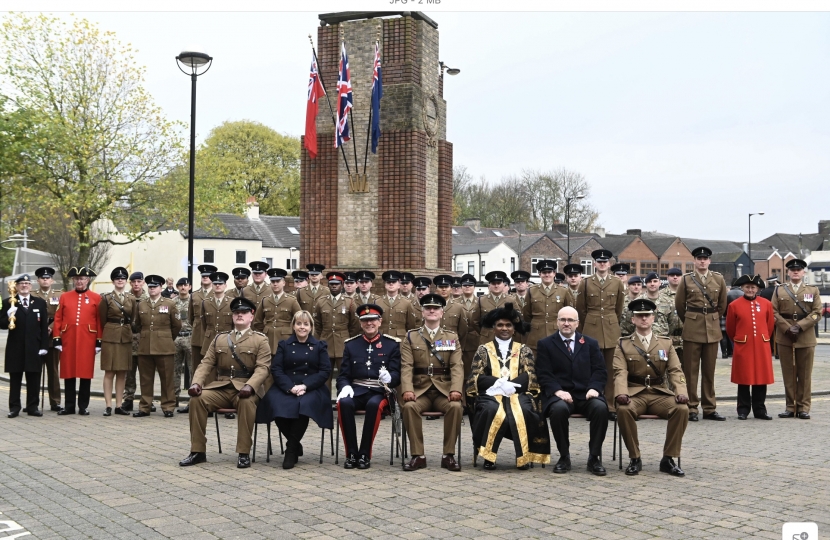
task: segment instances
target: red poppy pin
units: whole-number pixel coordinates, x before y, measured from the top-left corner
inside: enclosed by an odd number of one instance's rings
[[[585,342],[584,338],[580,338],[579,342],[580,344],[584,344]]]
[[[380,342],[378,342],[376,346],[377,350],[378,349],[382,348],[382,343]]]

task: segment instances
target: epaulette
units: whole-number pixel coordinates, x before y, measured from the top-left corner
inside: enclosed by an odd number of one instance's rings
[[[713,270],[710,270],[713,274],[721,276],[723,275],[719,272]]]
[[[446,328],[447,327],[442,326],[442,331],[447,334],[451,334],[457,336],[458,336],[457,332],[454,331]]]
[[[254,334],[262,336],[267,338],[267,335],[258,331],[251,330],[252,334]]]
[[[361,336],[361,334],[359,334],[354,336],[353,336],[345,340],[344,339],[344,343],[348,342],[357,338]]]
[[[217,336],[226,334],[230,334],[232,332],[230,331],[221,331],[223,332],[219,332],[218,331]]]
[[[401,341],[401,339],[397,337],[386,334],[382,334],[383,336],[393,340],[398,343],[402,342]]]

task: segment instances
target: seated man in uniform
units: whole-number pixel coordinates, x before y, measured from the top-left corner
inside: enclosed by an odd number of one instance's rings
[[[338,393],[337,402],[338,417],[346,451],[345,469],[368,469],[370,465],[372,445],[379,426],[382,410],[388,405],[387,388],[395,388],[400,382],[401,351],[400,353],[400,339],[378,333],[382,323],[383,309],[374,304],[363,304],[356,309],[363,333],[348,339],[345,343],[337,384]],[[365,410],[362,439],[358,448],[354,415],[357,410]]]
[[[441,324],[446,301],[439,294],[427,294],[420,299],[424,322],[422,328],[408,331],[401,345],[401,387],[403,403],[402,415],[410,440],[411,460],[402,467],[406,471],[412,471],[426,467],[421,416],[422,412],[438,411],[444,413],[443,453],[441,467],[454,472],[460,471],[460,466],[454,456],[456,439],[459,433],[462,416],[461,402],[464,376],[461,345],[455,332],[442,328]]]
[[[270,372],[271,354],[268,339],[265,335],[251,330],[255,309],[254,303],[242,296],[233,299],[230,305],[233,315],[234,331],[218,333],[210,343],[203,359],[195,372],[188,392],[191,397],[189,408],[191,453],[180,462],[180,466],[188,466],[206,462],[206,426],[208,413],[221,408],[236,408],[238,412],[238,433],[237,438],[238,468],[250,467],[251,462],[249,457],[257,405],[272,384],[273,380]],[[214,374],[217,379],[202,388],[203,382]]]
[[[630,463],[625,471],[625,475],[637,475],[642,468],[636,424],[637,418],[643,414],[653,414],[669,420],[660,471],[676,476],[684,477],[684,473],[672,458],[680,456],[682,438],[689,420],[688,415],[686,383],[679,360],[669,337],[661,337],[652,333],[656,305],[649,300],[640,298],[628,304],[636,330],[630,337],[620,338],[613,360],[614,382],[614,392],[616,396],[618,420],[622,436],[630,455]]]

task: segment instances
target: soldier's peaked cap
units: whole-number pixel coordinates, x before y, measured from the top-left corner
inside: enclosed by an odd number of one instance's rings
[[[793,270],[798,270],[806,268],[808,264],[804,260],[800,259],[792,259],[785,264],[786,268]]]
[[[394,270],[390,270],[383,272],[382,277],[383,281],[388,282],[400,281],[402,278],[402,273],[398,271]]]
[[[492,271],[487,273],[485,277],[486,281],[491,283],[497,281],[505,282],[509,284],[510,280],[506,273],[502,271]]]
[[[591,255],[596,261],[601,262],[607,261],[611,259],[613,255],[611,251],[603,248],[604,249],[599,249],[592,251]]]
[[[625,263],[618,263],[611,266],[610,270],[616,274],[628,274],[630,270],[630,266]]]
[[[383,309],[379,306],[375,304],[363,304],[357,307],[356,312],[360,320],[369,320],[381,318],[383,313]]]
[[[412,282],[415,280],[415,276],[413,273],[407,272],[401,272],[401,282],[404,283]]]
[[[554,277],[554,282],[559,283],[564,282],[567,276],[563,273],[559,273],[557,272]]]
[[[251,275],[251,271],[249,268],[241,267],[237,267],[232,270],[232,274],[235,279],[247,278]]]
[[[713,251],[709,248],[704,246],[700,246],[692,250],[692,256],[696,258],[699,257],[711,257]]]
[[[54,269],[50,267],[41,267],[35,270],[35,275],[39,278],[52,277],[55,273]]]
[[[255,303],[244,297],[237,297],[232,300],[230,305],[231,311],[237,312],[238,311],[249,311],[254,312],[256,308]]]
[[[640,298],[630,302],[628,305],[628,310],[635,314],[649,314],[653,313],[656,309],[656,304],[650,300],[644,298]]]
[[[202,277],[207,277],[219,270],[216,266],[208,264],[204,264],[197,267]]]
[[[422,307],[439,307],[444,308],[446,305],[446,300],[438,294],[425,294],[419,301]]]
[[[470,274],[465,274],[460,278],[462,286],[463,285],[476,285],[477,283],[476,277]]]
[[[335,282],[336,283],[341,283],[346,280],[346,276],[341,272],[334,271],[327,273],[326,278],[329,283]]]
[[[295,281],[304,281],[308,279],[308,274],[306,271],[300,270],[294,270],[291,275]]]
[[[270,266],[267,262],[261,261],[254,261],[248,264],[254,273],[261,273],[267,271]]]
[[[450,275],[444,274],[438,274],[433,279],[433,283],[438,287],[444,287],[451,286],[456,278]],[[459,279],[459,286],[460,284],[460,277]]]
[[[416,288],[427,288],[434,282],[428,277],[420,276],[414,279],[413,278],[413,283]]]
[[[270,268],[267,270],[267,274],[271,280],[275,280],[284,279],[288,274],[286,270],[279,268]]]
[[[376,278],[375,274],[371,271],[367,270],[361,270],[356,273],[357,279],[359,281],[371,281]]]
[[[353,283],[357,281],[357,274],[354,272],[350,271],[346,271],[345,273],[344,271],[345,278],[345,282],[349,283]]]
[[[565,266],[564,271],[565,274],[582,274],[583,269],[581,265],[577,264],[569,264]]]
[[[551,260],[541,260],[536,263],[536,268],[537,272],[548,271],[555,271],[557,268],[557,261]]]
[[[511,273],[510,277],[515,281],[526,281],[530,279],[531,275],[530,273],[524,270],[518,270]]]
[[[223,284],[227,282],[229,278],[228,274],[224,272],[213,272],[210,276],[211,281],[215,284]]]
[[[153,274],[145,276],[145,283],[149,286],[161,286],[166,283],[165,277],[158,275],[151,275]]]
[[[325,266],[321,264],[315,263],[311,263],[306,265],[309,275],[316,275],[321,274],[324,269],[325,271]]]
[[[112,270],[110,277],[111,280],[122,279],[128,279],[128,272],[126,268],[122,267],[117,267]]]

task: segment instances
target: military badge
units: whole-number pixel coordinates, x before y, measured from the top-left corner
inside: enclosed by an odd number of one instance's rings
[[[666,361],[668,358],[667,351],[665,350],[660,349],[658,352],[659,354],[659,359],[663,361]]]
[[[50,300],[50,305],[59,305],[59,299],[56,297],[51,297]]]
[[[160,306],[159,309],[159,313],[161,314],[165,314],[169,312],[168,306]]]
[[[812,294],[804,294],[803,299],[806,302],[812,302],[814,298],[814,295]]]

